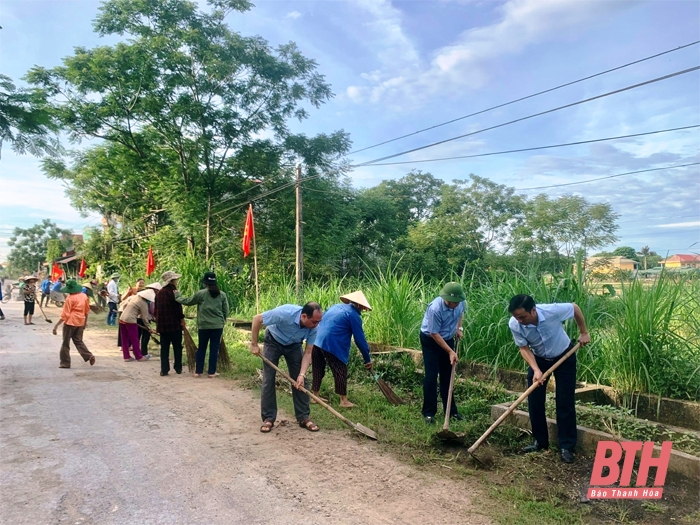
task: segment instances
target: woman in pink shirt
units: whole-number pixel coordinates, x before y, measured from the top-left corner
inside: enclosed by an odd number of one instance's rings
[[[86,294],[81,293],[82,287],[72,278],[60,292],[69,294],[63,306],[61,318],[53,329],[53,334],[57,335],[58,327],[63,323],[63,340],[60,352],[60,363],[59,368],[70,368],[71,364],[69,343],[72,340],[79,353],[86,363],[89,361],[91,366],[95,364],[95,357],[88,349],[83,340],[83,333],[87,322],[89,310],[89,300]]]

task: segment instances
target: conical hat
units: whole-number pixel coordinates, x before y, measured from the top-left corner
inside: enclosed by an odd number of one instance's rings
[[[146,300],[151,302],[155,301],[155,290],[148,288],[137,293],[138,296]]]
[[[351,302],[359,305],[368,309],[369,310],[373,310],[364,294],[361,290],[359,290],[354,292],[340,297],[340,300],[346,304]]]

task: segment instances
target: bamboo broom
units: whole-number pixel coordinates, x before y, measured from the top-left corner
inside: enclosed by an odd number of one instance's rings
[[[222,333],[219,350],[217,362],[217,368],[222,371],[227,371],[231,370],[232,365],[230,359],[227,349],[225,341]]]
[[[183,329],[187,360],[187,364],[189,372],[193,373],[196,369],[196,358],[197,346],[194,342],[187,328],[185,326]]]

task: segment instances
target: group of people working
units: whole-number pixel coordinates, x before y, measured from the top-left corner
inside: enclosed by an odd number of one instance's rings
[[[283,356],[294,382],[293,397],[295,417],[302,428],[315,432],[320,428],[310,419],[310,398],[301,388],[308,388],[307,373],[309,366],[313,368],[311,391],[318,397],[327,366],[331,371],[341,407],[353,407],[347,396],[348,365],[352,339],[360,351],[366,368],[372,369],[370,350],[363,329],[361,313],[373,310],[363,292],[358,291],[340,297],[340,303],[332,306],[324,313],[319,303],[309,302],[302,306],[286,304],[257,315],[253,318],[250,351],[256,355],[262,355],[276,366]],[[179,274],[170,271],[162,274],[161,282],[148,285],[141,279],[122,296],[118,297],[119,274],[113,274],[108,286],[109,300],[121,314],[119,321],[119,336],[125,362],[148,360],[146,335],[160,334],[161,377],[170,372],[169,352],[172,344],[175,373],[182,374],[182,344],[185,327],[182,305],[198,305],[199,346],[197,351],[195,377],[203,375],[205,353],[209,345],[208,377],[215,377],[219,346],[229,309],[227,295],[219,289],[214,272],[207,272],[202,279],[203,288],[190,297],[183,296],[177,289]],[[523,449],[525,453],[549,449],[549,439],[545,411],[546,387],[548,380],[542,381],[542,375],[574,345],[563,328],[564,321],[574,318],[579,330],[579,343],[583,346],[590,342],[583,313],[575,303],[537,305],[530,295],[516,295],[509,302],[509,326],[515,343],[528,366],[528,386],[539,382],[541,386],[530,395],[528,405],[534,442]],[[459,359],[456,346],[463,336],[462,326],[467,306],[464,291],[459,283],[451,282],[446,284],[427,308],[420,329],[420,340],[424,362],[424,373],[422,415],[426,424],[434,425],[438,407],[438,381],[443,410],[447,409],[451,371]],[[576,420],[574,392],[576,383],[576,354],[572,354],[554,373],[556,380],[556,403],[560,456],[563,462],[573,462],[576,443]],[[61,317],[64,327],[60,368],[69,368],[68,341],[73,340],[84,360],[94,364],[95,359],[82,342],[82,330],[88,314],[87,297],[74,299],[81,291],[76,281],[70,281],[61,292],[69,294]],[[277,418],[276,370],[264,363],[261,393],[261,433],[271,433]],[[449,416],[456,420],[463,420],[453,395]],[[257,342],[262,325],[266,327],[262,351]]]

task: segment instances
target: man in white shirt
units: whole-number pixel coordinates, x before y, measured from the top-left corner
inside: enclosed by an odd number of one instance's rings
[[[509,310],[512,316],[508,323],[515,342],[528,366],[528,387],[537,382],[545,388],[537,388],[528,396],[528,406],[534,443],[524,448],[523,452],[527,453],[549,448],[549,438],[545,412],[546,386],[548,379],[542,382],[542,375],[552,366],[574,345],[564,330],[563,322],[573,317],[579,329],[579,343],[584,347],[590,340],[584,317],[578,305],[571,303],[536,304],[530,295],[519,294],[510,300]],[[556,410],[559,444],[562,462],[573,463],[577,434],[575,404],[576,370],[576,354],[573,354],[554,371],[556,383]]]
[[[118,282],[120,278],[120,274],[116,273],[112,275],[107,287],[108,299],[108,305],[109,311],[107,317],[107,324],[113,326],[117,325],[116,324],[118,305],[120,298],[118,288]]]

